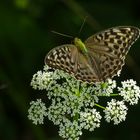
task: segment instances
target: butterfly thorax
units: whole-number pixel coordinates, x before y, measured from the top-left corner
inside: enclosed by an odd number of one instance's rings
[[[82,40],[76,37],[74,40],[74,43],[76,47],[77,47],[79,51],[82,51],[82,53],[87,54],[88,52],[88,51],[85,45],[82,41]]]

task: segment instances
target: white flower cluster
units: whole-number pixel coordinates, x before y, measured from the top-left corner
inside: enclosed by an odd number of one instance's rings
[[[104,109],[105,114],[105,118],[107,122],[114,121],[114,124],[118,124],[123,121],[124,121],[126,117],[127,111],[128,110],[123,101],[117,101],[114,99],[112,99],[111,102],[107,102],[107,106],[105,110]]]
[[[96,83],[91,85],[77,80],[69,74],[64,72],[60,70],[53,70],[46,65],[42,73],[42,71],[37,72],[32,78],[31,85],[34,89],[45,90],[47,91],[47,96],[52,102],[50,106],[46,108],[44,103],[42,103],[40,99],[35,102],[33,100],[29,109],[29,113],[28,118],[34,122],[32,123],[39,124],[43,123],[44,116],[47,116],[49,120],[51,120],[54,124],[59,126],[59,135],[65,139],[72,140],[78,140],[82,132],[82,128],[90,131],[94,131],[94,129],[100,127],[101,115],[95,108],[99,107],[103,109],[105,114],[104,118],[108,122],[112,121],[117,124],[125,120],[127,112],[127,108],[124,103],[126,101],[133,105],[134,104],[138,103],[138,99],[140,98],[140,89],[133,80],[126,81],[122,82],[122,87],[117,88],[116,81],[109,79],[105,82]],[[119,95],[123,96],[123,101],[118,101],[112,98],[111,102],[107,102],[107,107],[104,107],[98,104],[101,96],[108,97],[114,97]]]
[[[65,123],[64,124],[60,124],[59,129],[59,135],[65,139],[70,140],[79,140],[79,136],[82,135],[82,132],[80,127],[79,126],[78,122],[76,121],[71,122],[70,120],[66,119],[65,118]]]
[[[35,89],[37,89],[42,90],[47,88],[45,87],[47,87],[49,83],[53,78],[52,76],[54,75],[53,72],[49,72],[48,69],[49,71],[49,67],[45,66],[47,67],[44,67],[44,71],[42,72],[43,71],[39,71],[35,74],[34,74],[31,82],[31,86]]]
[[[99,96],[110,96],[111,92],[112,94],[115,87],[116,89],[116,81],[115,80],[107,79],[107,81],[106,82],[96,83],[96,86],[94,90],[95,94]]]
[[[126,81],[120,82],[122,83],[122,87],[118,87],[118,91],[120,92],[119,95],[123,96],[123,98],[125,101],[130,103],[130,105],[133,105],[138,103],[140,96],[140,87],[136,85],[136,81],[135,81],[131,79]]]
[[[86,108],[84,112],[80,112],[80,124],[81,128],[82,128],[86,129],[90,131],[94,131],[95,128],[100,127],[100,121],[102,117],[101,117],[100,113],[95,110],[97,109],[88,109]]]
[[[35,101],[30,102],[30,106],[31,105],[28,111],[29,113],[28,118],[33,121],[33,123],[37,125],[38,124],[43,124],[44,118],[46,115],[47,117],[47,109],[45,105],[41,100],[42,99],[37,99],[36,103]]]

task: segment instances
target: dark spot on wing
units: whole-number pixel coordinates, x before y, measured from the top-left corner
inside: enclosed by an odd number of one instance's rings
[[[100,41],[100,40],[96,35],[96,40]]]
[[[111,28],[111,32],[110,30],[111,35],[117,35],[117,32],[114,32]]]
[[[116,51],[114,51],[114,54],[117,55],[119,53]]]
[[[120,40],[117,41],[118,44],[122,44],[122,41]]]
[[[109,48],[108,47],[108,51],[109,53],[113,52],[113,49]]]
[[[114,43],[114,39],[112,38],[110,38],[110,42],[113,43]]]
[[[99,34],[99,36],[102,40],[103,39],[103,35],[101,34]]]
[[[122,37],[122,40],[125,41],[126,39],[126,37]],[[126,34],[126,36],[127,36],[127,35]]]
[[[120,35],[116,35],[116,39],[120,39],[122,37]]]
[[[120,29],[121,33],[126,34],[126,32],[127,34],[126,29]]]
[[[109,38],[109,34],[108,36],[107,32],[105,32],[104,37],[105,40]]]
[[[109,68],[109,65],[107,64],[104,66],[107,68]]]
[[[123,43],[124,48],[126,45],[126,43]]]
[[[107,47],[108,46],[108,42],[105,41],[104,43]]]
[[[114,48],[117,49],[120,47],[118,45],[114,45]]]
[[[122,48],[120,48],[121,53],[125,50]]]
[[[110,74],[112,71],[112,69],[111,69],[108,70]]]
[[[120,64],[119,63],[119,60],[116,60],[116,65]]]
[[[118,67],[116,65],[112,67],[115,69]]]

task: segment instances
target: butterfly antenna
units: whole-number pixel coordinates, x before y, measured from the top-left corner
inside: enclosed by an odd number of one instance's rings
[[[82,30],[84,25],[85,25],[86,20],[88,16],[87,15],[84,19],[84,20],[80,28],[79,33],[80,34]]]
[[[75,37],[68,35],[60,33],[55,31],[51,31],[52,33],[66,37],[73,38]]]

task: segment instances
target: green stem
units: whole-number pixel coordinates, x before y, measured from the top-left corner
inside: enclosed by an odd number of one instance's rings
[[[79,114],[77,112],[73,118],[73,120],[74,120],[78,121],[79,117]]]
[[[106,108],[98,104],[94,104],[97,106],[103,109],[104,109]]]
[[[109,96],[105,94],[100,95],[100,96],[105,97],[117,96],[121,96],[120,95],[116,93],[114,94],[110,94],[110,96]]]
[[[116,93],[117,94],[110,94],[110,96],[120,96],[120,95]]]

